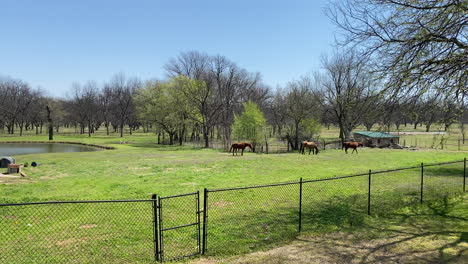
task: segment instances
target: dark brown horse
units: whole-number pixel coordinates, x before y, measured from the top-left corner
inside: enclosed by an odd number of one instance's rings
[[[235,152],[237,156],[237,154],[239,149],[241,149],[241,155],[243,155],[244,150],[247,146],[248,147],[252,150],[253,150],[252,144],[244,142],[240,142],[238,143],[233,143],[229,151],[230,153],[232,150],[233,155],[233,157]]]
[[[348,154],[347,150],[350,148],[351,148],[353,149],[352,154],[355,150],[357,154],[358,153],[357,148],[359,147],[363,147],[363,143],[361,142],[344,142],[342,146],[345,150],[346,154]]]
[[[305,148],[308,148],[309,150],[309,156],[311,152],[315,155],[318,155],[319,150],[317,144],[315,142],[303,141],[301,145],[300,151],[304,156],[305,152]]]

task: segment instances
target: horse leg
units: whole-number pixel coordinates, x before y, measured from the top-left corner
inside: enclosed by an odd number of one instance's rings
[[[348,154],[347,149],[349,148],[345,147],[345,153]]]
[[[242,147],[241,152],[241,156],[243,156],[244,147],[243,149]]]

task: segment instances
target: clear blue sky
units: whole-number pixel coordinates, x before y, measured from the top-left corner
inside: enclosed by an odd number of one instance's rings
[[[26,81],[34,87],[40,86],[52,95],[63,96],[75,81],[97,80],[100,84],[116,73],[121,72],[144,79],[164,77],[163,65],[182,51],[196,50],[212,54],[222,54],[247,70],[261,72],[265,83],[275,87],[319,68],[321,53],[331,53],[335,29],[323,12],[328,0],[291,0],[287,1],[247,0],[224,1],[206,0],[167,1],[157,0],[55,0],[0,0],[0,75],[6,75]]]

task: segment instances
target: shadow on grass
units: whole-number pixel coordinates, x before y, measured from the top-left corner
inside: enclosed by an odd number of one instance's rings
[[[339,263],[467,263],[468,259],[468,207],[465,199],[453,198],[445,198],[439,201],[420,206],[402,208],[396,212],[387,214],[385,218],[373,217],[366,218],[359,227],[349,232],[339,232],[308,236],[307,234],[298,239],[300,249],[296,250],[296,255],[307,254],[317,254],[315,252],[320,252],[317,258],[326,259]]]
[[[302,253],[307,254],[320,250],[320,254],[331,255],[336,263],[384,263],[388,262],[405,263],[463,263],[467,260],[468,220],[468,208],[461,198],[446,198],[421,205],[415,204],[408,206],[395,202],[392,209],[386,207],[384,217],[376,214],[367,217],[366,206],[361,206],[367,199],[361,195],[344,197],[333,197],[325,201],[317,202],[303,209],[302,222],[303,234],[299,235],[298,228],[299,221],[297,208],[276,208],[259,212],[237,215],[230,215],[228,209],[210,218],[208,228],[208,255],[234,255],[258,251],[294,241],[306,242]],[[307,239],[308,234],[313,234],[311,239]],[[294,251],[294,257],[298,251]]]

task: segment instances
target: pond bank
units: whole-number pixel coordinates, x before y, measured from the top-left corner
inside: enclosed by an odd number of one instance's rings
[[[38,143],[47,144],[51,143],[56,144],[69,144],[86,146],[91,147],[99,148],[109,150],[117,149],[115,147],[92,144],[89,144],[80,142],[66,141],[0,141],[0,143],[9,143],[16,144],[31,143],[33,144]]]

